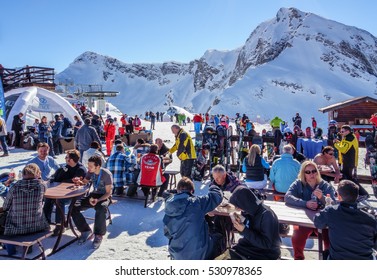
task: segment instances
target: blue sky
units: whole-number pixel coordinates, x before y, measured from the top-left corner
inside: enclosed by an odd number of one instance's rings
[[[159,63],[167,61],[187,62],[201,57],[207,49],[231,50],[243,45],[254,29],[262,22],[273,18],[281,7],[294,7],[306,12],[311,12],[332,20],[364,29],[377,36],[376,14],[377,1],[371,0],[298,0],[294,1],[274,0],[256,1],[250,0],[91,0],[0,0],[1,13],[0,20],[0,63],[7,68],[21,67],[27,65],[50,67],[55,68],[57,72],[64,70],[73,60],[85,51],[93,51],[103,55],[114,57],[126,63]]]

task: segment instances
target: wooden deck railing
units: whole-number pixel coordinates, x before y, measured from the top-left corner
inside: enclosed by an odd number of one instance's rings
[[[14,88],[33,85],[39,85],[37,84],[44,85],[48,84],[52,86],[50,87],[55,87],[54,80],[54,68],[39,67],[33,66],[29,66],[15,69],[5,68],[2,69],[2,79],[4,91],[7,91]]]

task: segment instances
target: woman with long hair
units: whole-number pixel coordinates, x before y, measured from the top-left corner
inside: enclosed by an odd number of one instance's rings
[[[248,156],[244,159],[243,163],[242,170],[246,175],[245,181],[246,185],[250,188],[259,189],[264,189],[267,185],[267,176],[264,171],[266,169],[270,169],[270,166],[264,159],[261,155],[261,149],[259,145],[253,144],[249,150]]]
[[[322,179],[316,163],[312,161],[303,161],[297,180],[293,182],[285,195],[285,205],[309,209],[315,211],[324,207],[326,195],[329,194],[333,201],[335,198],[335,190],[330,184]],[[294,259],[301,260],[305,259],[304,250],[307,238],[313,233],[318,234],[317,229],[310,228],[299,226],[293,228],[292,244],[294,251]],[[328,230],[323,230],[323,238],[325,250],[329,248]]]

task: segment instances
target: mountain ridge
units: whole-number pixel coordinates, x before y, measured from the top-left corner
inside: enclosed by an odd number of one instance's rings
[[[93,52],[85,52],[72,62],[67,69],[56,75],[57,81],[81,84],[102,84],[106,89],[120,91],[120,96],[114,102],[121,111],[134,114],[150,110],[164,110],[171,105],[176,105],[195,112],[225,113],[232,116],[237,112],[250,114],[252,119],[258,118],[267,121],[277,115],[287,120],[297,111],[301,111],[305,119],[315,114],[321,122],[326,122],[326,116],[316,112],[320,108],[349,98],[365,95],[376,95],[377,79],[377,39],[369,32],[293,8],[281,8],[274,19],[263,22],[255,28],[242,46],[236,49],[227,51],[207,50],[201,58],[185,63],[173,61],[161,63],[140,63],[126,64],[115,58],[100,55]]]

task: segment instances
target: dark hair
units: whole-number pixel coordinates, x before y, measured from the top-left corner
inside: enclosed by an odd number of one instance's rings
[[[145,142],[144,139],[140,138],[138,138],[137,141],[137,143],[142,144],[146,143]]]
[[[90,146],[91,148],[98,149],[101,147],[99,143],[97,141],[93,141]]]
[[[124,148],[123,144],[117,144],[116,147],[116,151],[118,152],[123,150]]]
[[[67,156],[71,159],[76,163],[79,161],[80,157],[80,153],[79,151],[75,149],[71,149],[71,150],[66,151]]]
[[[321,154],[322,152],[323,156],[324,154],[329,152],[330,151],[334,151],[334,148],[330,146],[325,146],[322,150]]]
[[[149,151],[151,154],[157,154],[158,150],[158,146],[156,144],[152,144],[151,146],[150,144]]]
[[[191,179],[187,177],[182,177],[180,181],[178,182],[177,186],[177,190],[180,192],[187,191],[191,193],[195,192],[194,191],[194,185]]]
[[[120,139],[116,139],[114,142],[115,145],[122,144],[122,140]]]
[[[91,123],[91,119],[90,118],[86,118],[84,121],[84,122],[86,125],[90,125]]]
[[[343,129],[344,129],[350,132],[352,132],[352,128],[348,125],[344,125],[340,128]]]
[[[93,162],[95,166],[100,166],[102,165],[102,161],[100,157],[98,155],[95,155],[91,156],[88,160],[88,162]]]
[[[341,180],[338,186],[338,192],[341,197],[342,197],[342,201],[346,202],[347,203],[355,203],[358,197],[359,189],[358,185],[353,182],[349,180]]]

